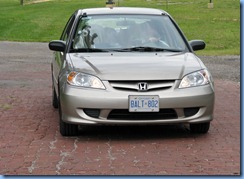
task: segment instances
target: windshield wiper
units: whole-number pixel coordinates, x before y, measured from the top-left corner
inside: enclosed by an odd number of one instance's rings
[[[177,52],[182,52],[182,50],[176,49],[159,48],[153,47],[148,47],[138,46],[140,47],[125,48],[121,49],[117,49],[116,51],[125,52],[137,51],[142,52],[160,52],[164,51]]]
[[[110,51],[106,49],[92,48],[81,48],[77,49],[72,49],[69,51],[74,52],[108,52]]]
[[[148,47],[138,46],[140,47],[123,48],[106,49],[94,48],[86,48],[72,49],[69,51],[74,53],[81,52],[161,52],[165,51],[172,52],[182,52],[182,50],[176,49],[160,48],[152,47]]]

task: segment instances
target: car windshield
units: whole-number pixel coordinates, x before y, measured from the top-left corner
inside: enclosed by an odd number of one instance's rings
[[[91,15],[93,16],[81,17],[77,25],[72,42],[71,51],[75,52],[79,51],[100,52],[106,52],[111,50],[124,52],[125,51],[171,51],[175,52],[186,51],[187,48],[184,41],[182,37],[168,16],[158,15]]]

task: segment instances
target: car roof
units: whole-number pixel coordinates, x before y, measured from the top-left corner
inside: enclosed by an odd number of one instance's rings
[[[100,14],[102,15],[109,14],[127,14],[150,15],[168,15],[168,13],[162,10],[150,8],[131,7],[114,7],[112,8],[106,7],[102,8],[94,8],[82,9],[78,10],[78,13],[81,15],[85,14],[88,15],[96,15]]]

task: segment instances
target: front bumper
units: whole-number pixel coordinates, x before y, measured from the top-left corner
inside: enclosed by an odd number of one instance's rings
[[[140,124],[144,125],[153,124],[165,124],[188,123],[195,123],[208,122],[213,119],[214,101],[214,91],[212,84],[208,85],[183,89],[174,88],[179,82],[176,81],[174,87],[166,90],[160,90],[149,92],[124,91],[115,89],[110,86],[108,82],[104,82],[107,88],[106,90],[83,88],[71,86],[65,83],[60,90],[60,101],[62,113],[62,119],[64,122],[76,124],[92,124],[96,125],[100,124],[113,125],[136,125]],[[155,113],[146,113],[138,115],[134,112],[133,114],[128,112],[129,105],[128,98],[129,95],[158,95],[160,104],[159,108],[164,112],[173,111],[174,115],[161,115],[154,116],[157,114]],[[116,111],[121,111],[115,115],[111,115]],[[120,115],[122,111],[122,115]]]

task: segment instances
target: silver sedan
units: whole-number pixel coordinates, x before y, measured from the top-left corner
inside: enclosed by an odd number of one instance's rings
[[[103,8],[81,9],[75,12],[69,19],[59,40],[54,40],[49,43],[49,48],[54,51],[54,57],[52,61],[53,107],[59,108],[60,122],[60,133],[64,136],[78,135],[79,125],[135,125],[189,124],[191,132],[198,133],[208,133],[210,122],[213,118],[214,104],[214,88],[212,76],[200,59],[194,54],[195,50],[205,49],[205,43],[201,40],[194,40],[188,41],[171,16],[166,12],[161,10],[145,8],[115,8]]]

